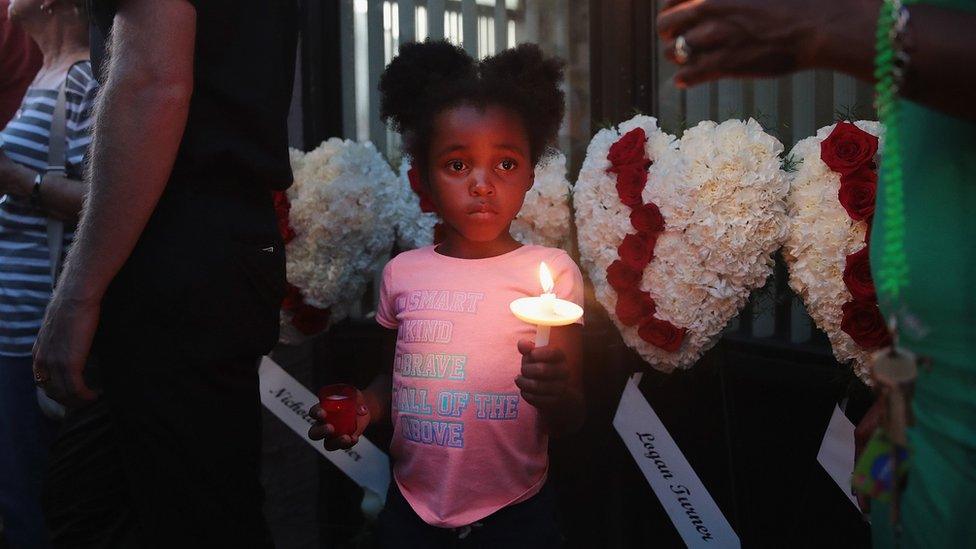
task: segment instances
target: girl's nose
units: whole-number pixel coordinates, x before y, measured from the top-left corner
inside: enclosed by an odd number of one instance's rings
[[[472,196],[489,196],[494,194],[494,185],[489,179],[489,174],[484,170],[473,170],[470,181],[469,188]]]

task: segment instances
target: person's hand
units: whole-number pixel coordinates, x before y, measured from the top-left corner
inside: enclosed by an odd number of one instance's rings
[[[855,464],[859,461],[861,454],[880,424],[885,412],[884,398],[878,398],[865,414],[854,430],[855,448]],[[859,493],[857,495],[858,503],[863,513],[870,513],[870,499]]]
[[[56,293],[48,306],[41,329],[33,347],[33,365],[35,380],[51,398],[69,408],[80,406],[97,398],[97,394],[88,387],[83,378],[83,372],[99,320],[100,302],[74,299]]]
[[[657,29],[667,56],[681,66],[675,75],[676,86],[685,87],[726,77],[769,77],[824,64],[827,60],[821,57],[835,55],[839,47],[847,47],[851,56],[863,49],[873,53],[874,19],[877,13],[878,0],[828,0],[813,2],[806,0],[666,0],[657,19]],[[688,59],[679,59],[675,52],[677,37],[683,37],[687,47]]]
[[[328,421],[327,414],[320,404],[316,404],[310,409],[309,414],[313,419],[314,423],[307,434],[311,440],[324,440],[324,448],[330,451],[353,448],[358,441],[361,435],[371,422],[371,415],[362,392],[357,390],[356,395],[357,426],[353,436],[347,435],[335,436],[335,429]]]
[[[570,382],[570,371],[565,355],[560,348],[550,346],[536,348],[534,342],[524,339],[518,342],[518,350],[522,354],[521,373],[515,380],[524,400],[537,408],[551,407],[561,402],[569,390]]]

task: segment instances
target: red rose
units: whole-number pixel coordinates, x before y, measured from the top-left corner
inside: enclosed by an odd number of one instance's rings
[[[292,325],[302,333],[307,336],[313,335],[324,331],[328,326],[330,315],[330,309],[322,309],[308,305],[303,305],[295,312],[292,318]]]
[[[884,347],[891,344],[891,337],[878,306],[874,302],[855,300],[845,303],[842,307],[843,315],[841,329],[846,333],[861,347],[869,350]]]
[[[852,123],[846,122],[839,122],[829,136],[821,144],[821,158],[831,170],[846,175],[871,164],[878,150],[878,138],[862,130]]]
[[[632,211],[630,217],[632,226],[639,232],[648,234],[664,231],[665,227],[665,221],[658,207],[653,203],[646,203]]]
[[[285,191],[272,191],[275,214],[277,219],[277,224],[279,232],[283,240],[286,244],[295,237],[295,233],[290,224],[289,218],[290,214],[290,202]]]
[[[866,246],[859,251],[847,256],[843,277],[844,282],[855,300],[861,300],[872,301],[876,300],[876,292],[871,273],[869,259],[869,250]]]
[[[615,311],[621,323],[627,326],[632,326],[636,325],[646,318],[652,316],[656,310],[656,305],[653,299],[647,291],[641,291],[632,290],[619,293],[617,301]]]
[[[621,167],[617,174],[616,189],[621,202],[632,208],[640,206],[643,202],[642,193],[647,182],[648,176],[645,164],[629,164]]]
[[[607,267],[607,281],[613,288],[619,292],[636,288],[638,285],[642,275],[642,270],[637,270],[622,261],[617,260]]]
[[[686,328],[679,328],[667,321],[658,319],[652,316],[644,320],[638,329],[638,335],[645,341],[663,350],[670,352],[676,352],[682,345],[686,332]]]
[[[872,170],[865,168],[841,177],[841,186],[838,193],[838,199],[851,218],[858,221],[871,217],[874,213],[877,184],[877,174]]]
[[[639,163],[646,159],[645,144],[647,140],[645,132],[642,128],[635,128],[623,136],[610,147],[607,158],[614,167],[630,164]]]
[[[636,270],[642,271],[653,258],[653,253],[656,240],[656,234],[648,237],[636,234],[627,234],[618,248],[618,254],[622,261],[632,268]]]
[[[408,180],[411,188],[418,196],[420,200],[420,208],[423,213],[428,213],[435,212],[436,208],[421,180],[420,173],[416,167],[411,166],[407,172]]]

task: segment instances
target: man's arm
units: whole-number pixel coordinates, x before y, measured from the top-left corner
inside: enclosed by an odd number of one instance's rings
[[[193,58],[196,22],[195,8],[186,0],[120,0],[109,45],[110,57],[107,78],[95,111],[96,123],[91,147],[90,190],[75,239],[35,347],[35,373],[51,379],[45,387],[49,394],[70,405],[95,397],[85,386],[81,376],[98,320],[100,302],[108,286],[132,252],[169,179],[185,127],[193,84]]]

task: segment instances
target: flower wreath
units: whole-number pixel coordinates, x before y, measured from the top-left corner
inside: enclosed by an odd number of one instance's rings
[[[396,176],[381,154],[370,144],[332,138],[306,154],[292,150],[291,155],[294,183],[286,192],[276,194],[275,201],[280,231],[286,243],[288,293],[282,305],[282,336],[285,341],[295,342],[326,329],[347,316],[350,310],[363,296],[368,283],[389,257],[393,246],[398,185]]]
[[[801,298],[814,321],[828,336],[836,358],[842,362],[853,361],[854,370],[863,380],[868,378],[868,363],[871,352],[892,342],[879,307],[870,268],[868,243],[878,181],[876,157],[880,144],[881,126],[876,122],[859,121],[855,123],[842,122],[819,129],[817,135],[796,143],[791,155],[802,162],[793,176],[788,202],[790,213],[789,235],[784,247],[784,256],[790,271],[790,285]]]
[[[778,158],[783,146],[753,121],[704,122],[686,132],[680,141],[660,130],[654,118],[640,115],[611,129],[603,129],[592,139],[574,194],[581,261],[594,285],[596,297],[620,331],[625,342],[655,368],[663,371],[691,367],[719,338],[722,330],[747,302],[751,290],[762,286],[774,267],[772,256],[785,238],[785,202],[787,183]]]

